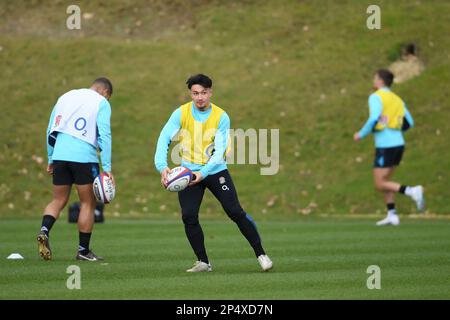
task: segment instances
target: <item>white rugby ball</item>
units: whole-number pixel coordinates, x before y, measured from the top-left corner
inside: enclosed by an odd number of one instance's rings
[[[166,189],[172,192],[176,192],[184,190],[189,184],[191,182],[192,178],[192,172],[189,168],[179,166],[174,168],[168,173],[167,178],[167,182],[165,185]]]
[[[95,196],[98,201],[106,204],[111,202],[114,198],[115,194],[115,186],[112,179],[111,179],[104,173],[99,174],[94,180],[93,185],[93,191]]]

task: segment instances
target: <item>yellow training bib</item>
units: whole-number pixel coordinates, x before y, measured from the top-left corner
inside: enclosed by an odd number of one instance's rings
[[[214,140],[219,124],[221,116],[224,112],[224,110],[211,103],[211,113],[205,122],[196,121],[191,110],[193,102],[191,101],[181,106],[181,128],[179,133],[180,145],[181,143],[180,155],[182,159],[189,162],[203,165],[206,164],[211,156],[214,149]]]
[[[390,91],[378,90],[374,93],[381,98],[382,106],[383,110],[381,115],[375,127],[375,131],[380,131],[386,128],[401,130],[403,125],[404,118],[405,112],[404,104],[402,99],[394,93]]]

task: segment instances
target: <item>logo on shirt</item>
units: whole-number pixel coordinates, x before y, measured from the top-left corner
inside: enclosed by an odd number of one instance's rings
[[[219,178],[219,182],[220,184],[224,184],[226,181],[226,179],[222,176],[220,177]]]
[[[56,118],[54,126],[55,127],[59,126],[60,122],[62,118],[62,115],[58,115]]]
[[[378,120],[378,123],[382,125],[387,125],[389,121],[388,116],[386,115],[381,115]]]

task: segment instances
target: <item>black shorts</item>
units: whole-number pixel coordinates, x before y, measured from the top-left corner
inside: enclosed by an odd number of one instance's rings
[[[100,172],[98,163],[83,163],[66,161],[55,160],[53,163],[53,185],[70,185],[74,184],[79,185],[92,184],[95,178]]]
[[[373,163],[374,168],[389,168],[391,167],[398,166],[401,162],[404,150],[404,146],[397,146],[399,147],[381,148],[377,148],[376,147],[374,165]]]

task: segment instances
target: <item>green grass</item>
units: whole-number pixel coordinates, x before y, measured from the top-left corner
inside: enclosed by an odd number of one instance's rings
[[[112,220],[102,225],[96,225],[92,246],[97,253],[105,256],[107,264],[80,262],[73,260],[77,246],[77,227],[60,220],[50,234],[55,259],[49,262],[41,261],[37,254],[35,237],[39,224],[39,220],[3,220],[0,236],[0,299],[449,299],[450,240],[448,236],[449,220],[416,220],[404,218],[400,227],[376,228],[372,219],[341,219],[305,219],[301,221],[275,221],[259,223],[258,227],[263,237],[266,249],[274,261],[275,267],[273,271],[266,273],[261,272],[251,250],[232,222],[228,221],[206,219],[203,223],[207,247],[215,271],[207,274],[188,274],[183,271],[193,263],[194,259],[185,237],[181,222],[166,220]],[[366,286],[367,276],[366,270],[369,265],[378,265],[381,269],[381,290],[369,290]],[[81,269],[81,290],[67,290],[66,285],[68,265],[78,265]],[[12,252],[18,252],[25,256],[25,260],[10,261],[4,258]]]
[[[450,214],[450,167],[449,128],[450,36],[450,2],[445,0],[411,1],[374,0],[382,9],[382,30],[371,31],[366,28],[367,3],[356,0],[329,1],[297,0],[264,1],[142,0],[78,1],[83,13],[94,13],[94,18],[82,21],[82,31],[66,30],[66,1],[17,0],[0,2],[0,244],[0,298],[80,299],[85,298],[369,298],[450,298],[448,278],[450,267],[447,218],[433,220],[404,218],[400,228],[375,228],[371,219],[319,219],[319,215],[371,214],[380,218],[385,209],[381,196],[374,191],[371,174],[373,144],[370,137],[358,145],[352,141],[352,133],[360,128],[367,117],[367,101],[374,69],[388,66],[397,55],[401,43],[416,42],[426,69],[420,76],[393,88],[405,99],[417,126],[406,134],[407,148],[402,164],[394,178],[404,184],[424,184],[429,216]],[[274,176],[261,176],[257,165],[230,165],[230,169],[243,207],[257,219],[268,250],[277,265],[273,273],[261,274],[250,249],[231,222],[221,222],[220,207],[213,197],[206,196],[201,211],[214,273],[193,276],[183,272],[194,261],[179,220],[179,206],[173,194],[164,191],[152,162],[158,133],[173,110],[189,98],[184,83],[188,76],[201,71],[214,79],[214,102],[228,111],[233,128],[280,128],[280,172]],[[37,258],[34,240],[42,211],[51,198],[51,181],[45,174],[45,134],[48,118],[58,96],[72,88],[85,87],[98,75],[110,76],[116,89],[112,98],[113,168],[117,184],[117,197],[106,209],[107,224],[97,227],[92,243],[96,251],[107,256],[107,265],[82,263],[82,291],[71,291],[65,288],[67,266],[74,264],[77,236],[75,227],[59,222],[51,234],[55,260],[47,264]],[[374,263],[382,268],[382,290],[366,289],[366,268]],[[399,196],[395,204],[402,215],[416,212],[410,199]],[[25,261],[8,261],[3,258],[15,250],[26,256]],[[303,216],[304,208],[311,208],[311,216]]]
[[[361,127],[367,116],[367,102],[373,70],[388,65],[399,44],[415,40],[427,68],[421,76],[393,88],[406,100],[417,126],[406,135],[407,147],[403,163],[394,178],[404,184],[423,184],[426,188],[429,213],[446,214],[450,213],[450,166],[448,94],[450,38],[445,30],[449,30],[450,2],[442,0],[412,2],[408,0],[390,1],[374,1],[382,8],[382,30],[372,31],[365,28],[367,3],[357,0],[335,1],[293,0],[271,1],[128,1],[110,0],[105,6],[96,1],[80,1],[81,11],[94,13],[94,18],[82,21],[82,31],[65,30],[66,5],[64,1],[53,2],[17,0],[13,2],[0,1],[0,101],[0,216],[39,216],[51,196],[51,183],[45,174],[45,163],[37,164],[32,155],[46,159],[45,132],[49,115],[57,97],[69,89],[87,86],[98,74],[110,77],[116,87],[112,98],[113,168],[117,183],[117,196],[106,215],[151,218],[155,215],[175,215],[180,210],[169,193],[163,192],[153,162],[156,140],[162,127],[172,111],[188,98],[184,82],[189,75],[202,71],[214,79],[214,102],[225,108],[230,116],[233,128],[280,128],[280,172],[274,176],[260,176],[257,165],[231,165],[230,169],[244,205],[249,212],[263,212],[268,216],[297,218],[303,209],[313,204],[312,214],[381,213],[385,208],[380,196],[374,191],[371,174],[373,151],[372,136],[359,144],[353,143],[352,134]],[[219,208],[214,199],[207,198],[203,204],[204,214],[215,215]],[[402,213],[415,212],[409,199],[399,198],[397,206]]]

